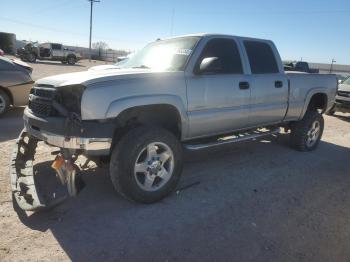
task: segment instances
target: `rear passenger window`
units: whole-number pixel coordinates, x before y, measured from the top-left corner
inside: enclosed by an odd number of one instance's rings
[[[60,44],[52,44],[51,47],[52,45],[52,49],[57,50],[61,50],[62,45]]]
[[[204,58],[217,57],[219,62],[217,68],[211,73],[222,74],[242,74],[243,72],[241,60],[238,48],[235,41],[231,39],[220,39],[213,39],[208,42],[203,50],[199,60],[199,64]]]
[[[269,44],[263,42],[251,41],[244,41],[244,45],[247,53],[251,69],[252,74],[262,74],[277,73],[279,72],[275,56],[272,49]]]

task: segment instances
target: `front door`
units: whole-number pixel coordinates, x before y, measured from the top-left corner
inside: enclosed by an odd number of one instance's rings
[[[241,57],[239,49],[235,40],[230,38],[215,38],[208,41],[203,50],[195,66],[195,73],[186,79],[187,85],[188,109],[189,123],[189,137],[192,138],[223,133],[236,129],[245,128],[248,124],[250,97],[250,91],[248,79],[243,73],[243,69]],[[201,71],[201,64],[205,60],[216,60],[211,66]]]

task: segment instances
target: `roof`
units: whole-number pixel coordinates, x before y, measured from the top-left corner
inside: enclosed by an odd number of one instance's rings
[[[231,37],[247,39],[254,40],[267,41],[271,41],[267,39],[265,39],[257,38],[241,36],[225,34],[215,33],[192,33],[194,34],[189,34],[176,36],[168,37],[160,40],[175,39],[173,38],[190,37]]]

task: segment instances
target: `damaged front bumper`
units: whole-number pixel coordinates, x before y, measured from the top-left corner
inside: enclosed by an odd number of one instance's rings
[[[45,183],[45,179],[54,178],[56,182],[60,180],[56,177],[52,176],[54,172],[48,172],[50,176],[46,176],[43,183],[38,183],[33,164],[38,142],[42,141],[51,146],[59,147],[61,151],[76,155],[83,154],[90,156],[99,155],[99,156],[108,155],[111,147],[112,140],[110,135],[113,131],[111,123],[84,123],[78,128],[70,125],[68,129],[64,126],[66,123],[64,118],[41,118],[32,114],[28,108],[24,111],[24,129],[17,140],[11,157],[10,170],[10,175],[11,187],[14,199],[20,208],[26,211],[36,211],[52,207],[58,204],[71,195],[75,195],[80,189],[82,182],[78,173],[78,169],[70,157],[65,157],[65,181],[62,180],[62,173],[60,179],[62,183],[58,185],[60,188],[57,192],[48,188]],[[96,135],[96,137],[89,137],[89,135]],[[92,127],[94,128],[85,130],[83,129]],[[62,184],[67,184],[62,188]]]
[[[25,131],[38,139],[43,141],[50,145],[65,149],[78,150],[82,150],[87,155],[96,155],[100,156],[109,154],[112,142],[112,138],[114,130],[114,125],[110,122],[101,123],[99,122],[82,122],[80,126],[74,126],[74,123],[70,123],[68,127],[67,126],[66,119],[61,117],[53,117],[43,118],[33,115],[28,108],[26,108],[23,115]]]

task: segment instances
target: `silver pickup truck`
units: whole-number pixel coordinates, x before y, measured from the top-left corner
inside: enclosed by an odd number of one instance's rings
[[[210,34],[197,34],[155,41],[121,64],[99,67],[83,72],[58,75],[41,79],[35,82],[30,95],[29,104],[24,113],[25,128],[19,138],[13,154],[11,166],[11,180],[14,196],[21,208],[28,210],[35,210],[49,206],[40,195],[40,189],[35,187],[35,177],[32,170],[32,162],[38,140],[60,149],[53,164],[62,183],[66,183],[70,194],[75,195],[79,190],[79,170],[74,163],[79,154],[94,159],[98,158],[109,164],[110,177],[115,188],[125,198],[138,202],[149,203],[162,199],[175,189],[182,171],[183,149],[197,150],[278,133],[281,127],[290,132],[291,146],[301,151],[310,151],[316,148],[322,135],[324,124],[322,113],[333,107],[337,86],[336,75],[326,75],[299,73],[284,73],[281,57],[272,41],[237,36]]]

